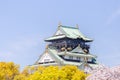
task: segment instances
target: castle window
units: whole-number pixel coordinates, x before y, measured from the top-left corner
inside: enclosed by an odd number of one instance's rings
[[[49,59],[44,59],[44,62],[49,62],[51,60]]]
[[[81,57],[81,61],[84,61],[84,58]]]
[[[73,56],[69,56],[69,59],[73,59]]]
[[[76,57],[77,60],[80,60],[80,57]]]

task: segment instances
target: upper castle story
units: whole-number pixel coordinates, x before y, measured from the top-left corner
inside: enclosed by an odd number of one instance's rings
[[[89,52],[90,45],[86,44],[93,41],[93,40],[85,36],[79,31],[79,27],[78,26],[76,27],[72,27],[68,26],[58,25],[57,31],[56,31],[54,35],[44,40],[47,42],[51,42],[49,43],[49,47],[52,47],[58,50],[59,52],[67,50],[67,51],[71,51],[77,47],[79,44],[83,51],[86,51],[84,52],[89,53]]]

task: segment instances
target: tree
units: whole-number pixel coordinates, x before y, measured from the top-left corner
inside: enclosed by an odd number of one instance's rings
[[[0,62],[0,80],[13,80],[15,76],[19,74],[19,65],[17,65],[12,62]]]
[[[14,80],[27,80],[27,76],[26,76],[23,74],[18,74],[20,75],[16,75],[14,78]]]
[[[68,65],[60,67],[61,66],[56,66],[42,67],[43,66],[37,67],[25,67],[25,69],[20,73],[19,69],[19,65],[17,65],[12,62],[0,62],[0,80],[85,80],[86,76],[86,75],[83,71],[79,70],[76,66],[72,66]]]
[[[75,74],[78,69],[76,66],[75,66],[68,65],[64,66],[60,69],[66,73],[66,79],[71,80],[73,75]]]
[[[38,67],[38,69],[36,69],[36,71],[29,75],[28,80],[85,80],[86,76],[86,74],[82,71],[80,71],[76,66],[72,66],[68,65],[66,66],[60,67],[56,66],[42,67]]]
[[[88,75],[89,74],[85,74],[83,71],[77,70],[73,76],[72,75],[72,80],[85,80],[85,79]]]

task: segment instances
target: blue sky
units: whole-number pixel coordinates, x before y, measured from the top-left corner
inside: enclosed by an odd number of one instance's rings
[[[33,64],[38,58],[41,53],[43,53],[45,48],[46,44],[44,41],[44,39],[52,35],[53,35],[57,28],[59,21],[60,23],[61,21],[62,25],[72,26],[76,26],[77,23],[79,26],[80,31],[88,37],[94,39],[93,43],[90,43],[91,47],[91,53],[94,54],[98,56],[98,62],[99,62],[108,66],[115,66],[120,64],[120,12],[120,0],[0,0],[0,61],[12,61],[16,63],[21,65],[21,67],[25,67],[24,66]]]

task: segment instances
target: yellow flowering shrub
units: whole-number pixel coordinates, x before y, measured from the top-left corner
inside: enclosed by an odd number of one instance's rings
[[[67,66],[56,66],[42,67],[43,66],[35,67],[25,67],[21,73],[19,70],[19,66],[15,64],[12,62],[0,62],[0,80],[85,80],[85,79],[87,76],[84,72],[80,70],[75,66],[65,65]]]
[[[17,76],[19,73],[19,66],[15,64],[12,62],[0,62],[0,80],[13,80],[16,74]]]
[[[61,67],[56,66],[42,67],[38,67],[38,69],[36,69],[36,71],[32,74],[30,74],[27,80],[85,80],[85,79],[87,76],[84,72],[79,70],[76,66],[72,66],[69,65]]]

